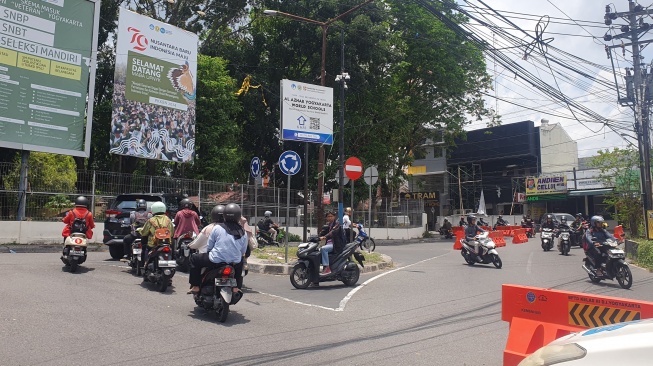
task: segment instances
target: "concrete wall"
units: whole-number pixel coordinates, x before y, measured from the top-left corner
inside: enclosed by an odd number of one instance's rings
[[[542,174],[558,173],[559,172],[572,171],[574,167],[578,169],[578,153],[577,144],[566,132],[560,124],[553,124],[543,123],[540,128],[541,162]]]

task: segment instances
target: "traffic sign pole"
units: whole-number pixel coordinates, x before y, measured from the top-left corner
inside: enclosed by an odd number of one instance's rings
[[[290,150],[288,150],[283,152],[279,158],[279,166],[282,172],[288,176],[287,185],[287,197],[286,220],[285,250],[285,263],[288,263],[288,247],[290,210],[290,198],[291,176],[299,172],[301,168],[301,159],[297,153]],[[292,162],[287,162],[290,160]]]
[[[286,176],[288,180],[287,189],[287,201],[286,220],[286,224],[285,245],[285,262],[287,265],[288,261],[288,250],[289,240],[288,242],[289,234],[289,222],[290,200],[290,193],[291,175]]]

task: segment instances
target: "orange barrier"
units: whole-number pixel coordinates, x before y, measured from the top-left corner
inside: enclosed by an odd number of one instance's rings
[[[503,236],[510,236],[510,226],[497,226],[496,229],[496,231],[498,231],[502,232]]]
[[[459,241],[465,237],[464,232],[464,227],[460,226],[455,226],[453,227],[452,228],[452,232],[456,239],[453,248],[454,250],[458,250],[462,249],[462,245]]]
[[[502,320],[510,323],[509,332],[503,359],[503,366],[513,366],[538,349],[556,339],[570,333],[590,328],[622,322],[649,318],[653,318],[653,302],[635,300],[531,287],[503,284],[502,289]]]
[[[493,240],[497,247],[504,247],[506,246],[506,242],[501,231],[492,231],[494,232],[490,232],[489,237]]]
[[[512,244],[519,244],[526,243],[528,242],[528,238],[526,234],[526,229],[515,229],[514,232],[513,241],[512,239]]]
[[[624,233],[622,225],[621,225],[614,227],[614,235],[619,241],[623,241],[625,238],[625,233]]]
[[[514,234],[515,230],[518,230],[523,228],[520,226],[509,226],[510,230],[508,235],[506,236],[514,237]]]
[[[481,226],[481,228],[487,231],[492,231],[492,228],[488,226]]]

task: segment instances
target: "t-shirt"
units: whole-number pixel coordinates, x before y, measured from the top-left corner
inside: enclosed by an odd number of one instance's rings
[[[351,225],[351,223],[349,215],[345,214],[344,216],[343,214],[343,226],[342,224],[343,229],[349,229]]]
[[[272,226],[273,222],[271,218],[267,217],[260,220],[259,221],[258,225],[259,229],[266,232],[269,231],[270,227]]]

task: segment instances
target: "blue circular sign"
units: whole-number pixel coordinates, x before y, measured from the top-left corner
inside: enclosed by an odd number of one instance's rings
[[[528,292],[526,296],[527,299],[529,303],[533,303],[536,299],[536,295],[532,292]]]
[[[293,175],[297,174],[300,170],[301,166],[301,160],[298,154],[293,151],[289,150],[284,152],[283,152],[279,158],[279,166],[282,172],[287,175]]]
[[[251,161],[250,168],[250,173],[253,178],[256,178],[260,176],[261,171],[261,167],[260,160],[258,157],[254,157]]]

